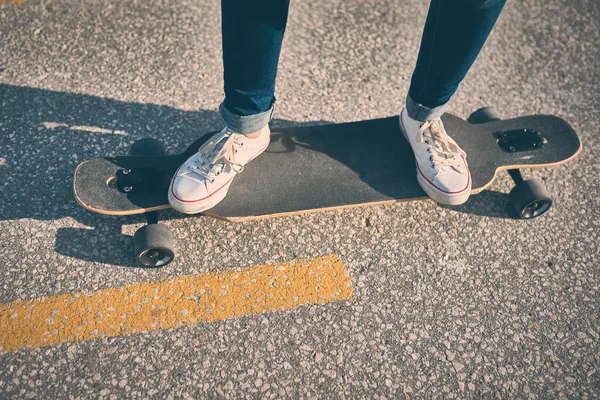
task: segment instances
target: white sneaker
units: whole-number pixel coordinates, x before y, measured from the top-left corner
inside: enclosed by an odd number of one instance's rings
[[[466,159],[466,154],[446,132],[440,118],[425,122],[414,120],[408,116],[406,109],[402,110],[399,119],[401,130],[409,142],[415,155],[417,167],[417,178],[420,185],[431,198],[440,203],[452,205],[457,205],[466,202],[471,192],[471,178]]]
[[[244,135],[228,131],[227,128],[216,134],[208,141],[200,147],[199,151],[188,159],[177,171],[172,179],[168,195],[169,202],[173,208],[182,213],[191,214],[202,212],[213,207],[224,199],[235,176],[242,171],[246,164],[266,150],[270,142],[270,130],[267,124],[256,138],[249,138]]]

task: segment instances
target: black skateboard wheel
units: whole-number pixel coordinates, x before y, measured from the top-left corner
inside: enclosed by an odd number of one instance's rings
[[[478,124],[490,122],[502,120],[501,119],[500,115],[496,109],[492,107],[485,107],[477,110],[470,115],[467,121],[472,124]]]
[[[519,183],[513,188],[509,194],[509,198],[512,205],[521,219],[530,219],[538,217],[548,211],[552,205],[552,201],[547,192],[545,187],[539,180],[531,179]]]
[[[135,232],[134,237],[134,249],[137,266],[145,268],[155,268],[162,267],[170,263],[174,258],[174,240],[171,231],[165,226],[157,224],[151,224],[142,227]]]
[[[163,142],[157,139],[153,138],[146,138],[135,141],[130,148],[129,154],[134,156],[145,155],[154,155],[158,156],[167,154],[166,148]]]

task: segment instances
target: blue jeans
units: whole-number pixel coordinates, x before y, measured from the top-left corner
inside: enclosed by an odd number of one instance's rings
[[[225,98],[219,109],[227,127],[236,132],[246,134],[259,130],[267,124],[272,116],[275,99],[274,92],[279,56],[287,21],[289,0],[221,0],[222,14],[222,32]],[[410,117],[422,121],[433,119],[442,115],[449,101],[478,55],[494,25],[504,5],[507,0],[432,0],[426,21],[418,57],[406,101],[407,110]]]

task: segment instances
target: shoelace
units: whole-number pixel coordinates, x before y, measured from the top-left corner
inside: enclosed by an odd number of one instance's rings
[[[430,155],[429,159],[432,168],[439,167],[452,167],[458,172],[465,174],[467,173],[462,166],[460,156],[466,157],[466,153],[460,149],[446,133],[441,120],[435,119],[424,123],[420,128],[417,137],[417,143],[424,143],[428,146],[427,151]]]
[[[242,173],[244,166],[235,162],[234,160],[239,148],[243,146],[243,136],[235,134],[231,132],[228,132],[218,140],[214,141],[209,141],[203,149],[203,153],[194,162],[190,167],[189,171],[201,176],[213,184],[215,177],[220,175],[228,164],[233,170],[237,173]],[[208,160],[214,160],[211,162]]]

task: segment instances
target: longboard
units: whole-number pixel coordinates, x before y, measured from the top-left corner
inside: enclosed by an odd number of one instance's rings
[[[411,148],[399,129],[397,116],[356,122],[287,128],[272,131],[271,143],[265,153],[250,163],[235,179],[226,198],[219,204],[204,214],[233,222],[342,208],[420,199],[427,197],[416,180],[415,160]],[[472,194],[479,193],[490,185],[499,171],[511,169],[552,167],[565,163],[577,155],[581,147],[578,136],[568,123],[559,117],[547,115],[530,116],[479,124],[472,124],[452,115],[442,117],[446,130],[466,153],[472,177]],[[184,152],[176,155],[103,157],[85,161],[77,167],[74,178],[75,197],[81,206],[93,212],[112,215],[132,215],[168,208],[167,191],[169,182],[176,169],[210,137],[211,132],[195,142]],[[502,143],[502,136],[505,132],[510,136]],[[129,176],[121,175],[118,171],[127,171]]]
[[[232,222],[236,222],[345,208],[414,200],[427,198],[416,178],[416,166],[412,149],[400,130],[398,116],[346,123],[295,127],[272,130],[270,145],[264,153],[247,165],[242,173],[236,176],[225,199],[203,214]],[[472,114],[468,122],[449,114],[441,117],[447,132],[466,153],[472,180],[472,194],[479,193],[490,185],[499,171],[508,170],[516,185],[508,196],[520,218],[528,219],[540,216],[550,208],[552,201],[540,181],[523,179],[519,169],[552,167],[568,162],[581,151],[581,143],[576,133],[567,122],[557,116],[539,115],[500,120],[487,108]],[[134,234],[134,249],[137,265],[144,267],[157,267],[166,265],[174,259],[174,240],[168,228],[158,224],[157,210],[169,208],[167,192],[171,178],[180,165],[213,135],[214,131],[201,137],[180,154],[167,155],[162,144],[146,147],[144,154],[96,158],[83,162],[77,167],[74,177],[74,194],[80,205],[93,212],[111,215],[146,214],[149,223]]]

